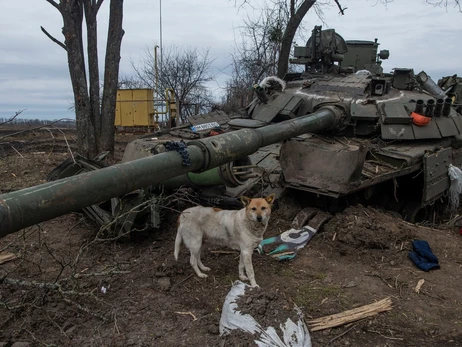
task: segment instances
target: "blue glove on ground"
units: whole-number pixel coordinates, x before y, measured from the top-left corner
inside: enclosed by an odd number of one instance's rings
[[[421,240],[414,240],[412,243],[414,251],[409,253],[409,257],[414,263],[419,268],[424,271],[428,271],[434,269],[439,269],[440,267],[438,259],[432,252],[430,247],[427,241]]]

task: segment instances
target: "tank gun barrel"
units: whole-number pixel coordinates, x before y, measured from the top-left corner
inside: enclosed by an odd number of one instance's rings
[[[207,138],[189,142],[185,149],[190,160],[190,165],[185,165],[182,156],[175,151],[171,151],[144,158],[73,176],[12,192],[0,195],[0,237],[47,220],[123,195],[138,189],[158,184],[170,178],[190,172],[201,172],[225,164],[256,152],[259,148],[285,140],[309,132],[315,132],[335,127],[341,118],[342,112],[338,107],[326,106],[308,115],[255,129],[242,129]]]

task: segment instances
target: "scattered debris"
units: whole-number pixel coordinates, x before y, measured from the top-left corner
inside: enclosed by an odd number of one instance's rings
[[[1,252],[0,253],[0,264],[2,264],[14,259],[18,257],[13,253],[7,252],[8,251],[3,251]]]
[[[176,314],[185,315],[190,315],[193,319],[193,321],[196,321],[198,319],[192,312],[188,311],[189,312],[175,312]]]
[[[390,298],[386,298],[377,302],[363,306],[350,310],[345,311],[340,313],[319,318],[308,321],[308,325],[311,331],[317,331],[331,328],[343,325],[362,319],[375,315],[381,312],[388,311],[392,309],[392,302]]]
[[[266,253],[264,248],[269,245],[278,246],[268,253],[270,256],[279,260],[293,259],[298,251],[303,248],[316,234],[326,222],[332,218],[330,214],[315,208],[310,207],[302,210],[297,214],[292,223],[292,228],[276,236],[265,239],[260,243],[257,250],[261,254]]]
[[[419,293],[420,293],[420,290],[422,286],[425,282],[425,280],[424,279],[420,279],[417,284],[415,288],[414,287],[414,292]]]

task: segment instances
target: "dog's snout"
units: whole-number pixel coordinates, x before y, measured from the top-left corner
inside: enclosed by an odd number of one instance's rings
[[[257,221],[260,222],[262,221],[262,216],[257,216]]]

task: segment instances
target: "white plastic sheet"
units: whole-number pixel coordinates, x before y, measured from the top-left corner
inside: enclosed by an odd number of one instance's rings
[[[239,329],[250,334],[262,333],[259,338],[255,340],[256,345],[260,347],[312,347],[311,340],[308,328],[301,318],[296,324],[289,318],[284,322],[280,324],[280,329],[282,333],[282,339],[278,334],[274,327],[263,327],[250,315],[241,313],[236,303],[237,298],[245,295],[245,290],[248,285],[240,281],[236,281],[227,295],[223,307],[219,328],[221,335],[226,335],[235,329]]]
[[[455,212],[459,206],[459,199],[462,192],[462,170],[459,168],[449,163],[448,173],[450,177],[451,184],[449,190],[449,208],[450,212]]]

